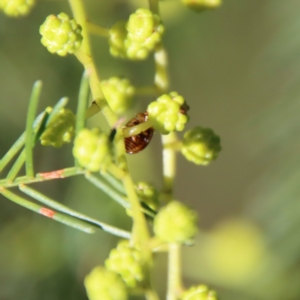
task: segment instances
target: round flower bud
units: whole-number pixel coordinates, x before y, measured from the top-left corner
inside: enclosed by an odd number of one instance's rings
[[[159,194],[155,187],[145,182],[138,182],[135,187],[137,194],[140,200],[142,201],[148,206],[155,211],[158,209],[159,203]]]
[[[111,55],[116,57],[127,58],[127,53],[126,55],[127,50],[125,46],[125,40],[127,36],[126,23],[127,22],[121,21],[118,22],[112,26],[109,32],[109,37],[108,39],[110,47],[110,51]]]
[[[149,104],[147,109],[149,120],[153,123],[153,127],[158,130],[163,134],[167,134],[172,131],[183,131],[184,127],[188,120],[188,116],[182,112],[181,107],[185,105],[185,99],[176,92],[172,92],[169,94],[164,94]]]
[[[198,127],[186,132],[183,139],[181,151],[186,158],[188,160],[198,165],[207,165],[212,161],[216,159],[221,149],[220,140],[219,136],[218,136],[210,129]]]
[[[96,128],[91,130],[87,129],[82,129],[76,137],[74,142],[73,153],[74,157],[77,159],[80,165],[88,170],[93,172],[98,171],[102,168],[106,166],[111,160],[109,143],[109,139],[107,135],[101,132]]]
[[[25,16],[26,15],[30,12],[33,6],[35,5],[36,1],[34,0],[0,0],[0,10],[1,10],[7,15],[13,17]]]
[[[203,285],[198,285],[200,286],[195,286],[190,288],[190,289],[183,293],[180,299],[183,300],[217,300],[217,295],[214,291],[210,291],[207,286]]]
[[[89,300],[124,300],[128,299],[128,296],[126,287],[119,275],[111,271],[105,269],[104,267],[98,266],[93,269],[90,274],[86,275],[84,282],[87,293]]]
[[[191,9],[197,11],[201,11],[207,9],[213,9],[219,7],[221,4],[222,0],[181,0],[183,4],[190,8]]]
[[[127,37],[125,44],[127,48],[127,56],[131,59],[145,59],[148,55],[149,52],[153,50],[155,46],[159,43],[164,32],[164,26],[162,25],[160,17],[149,10],[144,8],[139,8],[135,13],[131,14],[126,26],[128,32]]]
[[[42,145],[47,146],[51,145],[57,148],[61,147],[65,143],[69,143],[74,136],[75,128],[75,116],[70,109],[62,108],[54,118],[50,121],[42,135],[41,134],[40,140]]]
[[[197,232],[197,215],[195,211],[190,209],[180,202],[176,201],[172,201],[164,207],[160,209],[157,215],[154,220],[154,232],[157,238],[164,242],[171,243],[184,243],[189,242],[193,239]]]
[[[138,249],[130,247],[129,241],[123,240],[118,244],[117,248],[111,250],[109,257],[105,262],[105,265],[107,269],[116,273],[120,275],[128,288],[134,288],[145,279],[146,264],[142,257],[141,253]]]
[[[101,83],[101,87],[111,109],[117,114],[121,114],[127,111],[131,106],[133,102],[133,97],[135,90],[128,79],[116,77],[112,77],[107,80],[103,80]]]
[[[45,21],[40,27],[40,33],[42,36],[41,43],[47,48],[50,53],[56,53],[61,56],[65,56],[69,53],[71,54],[78,50],[81,44],[83,38],[81,34],[81,26],[77,24],[75,20],[69,18],[69,16],[64,13],[60,13],[58,16],[52,15],[48,16]]]

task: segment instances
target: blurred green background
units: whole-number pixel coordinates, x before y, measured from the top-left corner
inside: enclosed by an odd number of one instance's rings
[[[183,260],[184,282],[186,286],[205,283],[216,289],[224,300],[300,300],[300,204],[299,200],[300,184],[299,134],[300,92],[300,1],[294,0],[225,0],[220,9],[197,14],[182,6],[180,1],[161,2],[161,11],[166,28],[165,45],[169,53],[171,88],[184,95],[191,107],[189,129],[197,125],[213,128],[221,137],[223,149],[217,161],[206,167],[194,166],[179,155],[175,197],[198,210],[200,232],[194,247],[185,247]],[[42,217],[0,197],[0,300],[38,300],[86,299],[82,278],[97,264],[101,264],[118,240],[103,232],[87,235]],[[73,56],[63,58],[50,54],[40,43],[39,27],[49,13],[71,12],[67,2],[58,1],[40,1],[27,18],[14,19],[0,14],[0,88],[1,92],[0,129],[0,155],[3,156],[25,127],[26,110],[32,85],[35,80],[42,79],[44,84],[39,109],[54,105],[60,97],[70,97],[70,107],[75,110],[79,85],[83,69]],[[80,177],[37,184],[33,186],[56,200],[110,224],[130,230],[130,221],[121,208]],[[135,85],[146,85],[153,81],[154,66],[151,58],[145,62],[129,62],[113,59],[109,55],[107,41],[100,37],[93,37],[93,50],[101,78],[117,75],[128,76]],[[148,180],[159,188],[161,184],[161,148],[158,133],[150,146],[139,154],[129,157],[134,180]],[[125,18],[139,5],[146,5],[146,1],[89,1],[85,2],[90,22],[110,28],[120,18]],[[71,145],[58,150],[37,146],[35,151],[36,171],[43,172],[71,166]],[[166,255],[156,255],[155,284],[164,300],[166,269]],[[139,98],[127,118],[144,109],[152,98]],[[97,126],[104,121],[98,115],[90,120],[90,126]]]

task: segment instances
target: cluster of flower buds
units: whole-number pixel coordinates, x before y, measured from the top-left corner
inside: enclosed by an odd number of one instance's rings
[[[182,294],[181,298],[179,299],[184,300],[218,300],[217,295],[215,291],[209,290],[209,288],[205,285],[199,285],[190,288]]]
[[[69,16],[64,13],[61,13],[56,16],[54,15],[49,15],[46,19],[44,23],[40,27],[40,33],[42,36],[41,43],[47,48],[49,52],[64,56],[68,54],[73,54],[80,47],[83,38],[81,34],[81,26],[77,24],[75,20],[70,18]]]
[[[78,161],[80,165],[90,171],[95,172],[106,167],[111,161],[110,149],[110,145],[108,135],[95,128],[91,130],[87,129],[82,129],[75,138],[73,150],[73,155]]]
[[[108,79],[101,81],[101,87],[107,101],[112,110],[117,114],[120,115],[126,112],[132,106],[133,102],[133,97],[135,92],[135,88],[131,84],[129,80],[125,78],[113,77]]]
[[[0,10],[2,11],[7,15],[11,17],[20,17],[28,15],[35,4],[37,2],[34,0],[0,0]]]
[[[127,22],[120,21],[111,27],[109,37],[110,53],[116,57],[127,58],[133,60],[142,60],[147,58],[149,54],[160,41],[164,31],[164,26],[162,25],[160,17],[149,10],[144,8],[139,8],[135,13],[131,14]]]
[[[71,142],[75,132],[75,116],[70,109],[62,108],[54,118],[47,124],[46,128],[40,138],[41,143],[43,146],[47,146],[51,145],[57,148],[61,147],[63,144]]]

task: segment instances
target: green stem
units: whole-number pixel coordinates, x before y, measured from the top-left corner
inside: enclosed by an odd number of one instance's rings
[[[169,78],[167,70],[168,62],[167,53],[162,43],[162,42],[155,47],[154,58],[156,73],[155,71],[154,83],[157,89],[160,93],[164,93],[168,91],[169,87]]]
[[[50,113],[46,123],[46,126],[49,125],[50,122],[56,117],[60,110],[66,106],[68,102],[69,99],[66,97],[64,97],[60,99],[53,108]]]
[[[30,99],[28,111],[27,115],[26,128],[25,152],[26,166],[26,174],[29,178],[34,176],[33,163],[33,156],[32,151],[34,143],[33,130],[33,125],[37,109],[37,107],[42,86],[42,82],[40,81],[36,81],[33,86],[33,87]]]
[[[177,142],[177,137],[175,132],[172,132],[167,135],[162,135],[163,155],[163,181],[164,179],[163,186],[163,199],[168,202],[172,200],[173,196],[173,190],[174,180],[176,173],[176,149],[169,147],[168,145],[172,144]]]
[[[103,178],[110,183],[112,187],[113,187],[118,191],[123,194],[124,194],[125,191],[123,186],[122,183],[109,173],[107,172],[102,172],[100,173]]]
[[[25,142],[25,131],[17,140],[9,150],[4,156],[0,162],[0,173],[5,167],[21,149],[24,146]]]
[[[174,243],[169,245],[169,249],[168,270],[168,277],[167,296],[167,300],[176,300],[178,299],[178,295],[180,294],[182,290],[181,275],[181,245],[176,243]]]
[[[142,132],[147,130],[148,129],[154,125],[152,123],[149,119],[148,121],[141,123],[137,125],[131,127],[127,127],[123,129],[124,138],[125,137],[130,137],[138,134]]]
[[[108,105],[102,92],[100,84],[100,80],[96,70],[95,64],[91,55],[91,51],[88,33],[87,19],[83,5],[82,0],[69,0],[70,5],[76,20],[83,28],[82,34],[84,38],[81,48],[75,54],[79,61],[83,64],[85,69],[89,75],[90,86],[93,98],[95,102],[103,114],[111,128],[113,128],[117,122],[117,116],[112,111]],[[118,160],[122,161],[122,169],[125,169],[125,175],[122,180],[130,202],[133,211],[134,227],[131,241],[132,241],[145,245],[145,241],[149,238],[149,234],[145,219],[141,211],[139,202],[135,192],[133,184],[129,174],[128,175],[127,161],[125,157],[125,152],[123,136],[119,135],[115,140],[119,141],[114,143],[119,145],[117,147]],[[91,116],[91,114],[88,110],[87,116]]]
[[[18,157],[8,174],[5,180],[8,182],[10,182],[14,181],[14,180],[22,167],[25,161],[26,157],[26,152],[24,148],[23,150]],[[30,176],[28,178],[32,178],[34,177]],[[27,174],[26,176],[27,178]]]
[[[85,178],[93,184],[98,188],[108,195],[114,200],[122,206],[127,209],[130,208],[130,204],[124,197],[114,190],[107,184],[102,181],[98,178],[92,175],[88,172],[85,173]]]
[[[79,93],[78,98],[78,102],[76,116],[76,127],[75,125],[76,136],[79,132],[79,131],[85,127],[85,116],[87,107],[89,92],[89,86],[88,75],[86,71],[84,71],[82,76]]]
[[[64,178],[82,174],[86,171],[85,170],[74,167],[70,168],[52,171],[44,173],[37,173],[35,177],[33,178],[29,178],[26,176],[21,176],[12,181],[8,178],[4,179],[5,180],[0,180],[0,188],[3,187],[7,188],[15,186],[17,186],[20,184],[28,184],[40,182],[48,180],[58,179],[62,179]]]
[[[142,213],[140,204],[136,193],[134,187],[134,185],[131,178],[129,174],[126,174],[122,181],[131,205],[132,213],[134,221],[132,232],[132,237],[131,242],[132,240],[133,245],[138,245],[142,248],[140,249],[146,250],[146,244],[150,237],[145,218]]]
[[[160,93],[159,92],[156,87],[155,85],[151,86],[144,86],[136,87],[135,90],[135,95],[138,96],[154,96],[152,95],[156,96]]]
[[[111,128],[114,126],[117,120],[117,116],[111,110],[106,101],[100,85],[100,81],[93,58],[91,54],[91,50],[89,37],[88,32],[87,19],[84,8],[82,0],[69,0],[70,5],[76,20],[82,27],[82,31],[83,39],[81,48],[75,54],[78,59],[83,65],[86,71],[89,76],[89,81],[92,94],[94,100],[98,105]],[[105,105],[97,103],[103,101]]]
[[[0,188],[0,193],[8,199],[15,203],[20,205],[26,208],[42,215],[57,221],[66,225],[87,233],[94,233],[96,229],[92,226],[81,221],[65,215],[56,212],[42,206],[38,205],[23,198],[3,188]]]
[[[107,28],[102,27],[98,25],[88,22],[86,22],[87,29],[90,34],[92,34],[104,37],[108,37],[109,35],[109,31],[111,31]]]
[[[131,235],[129,232],[123,230],[109,225],[105,223],[99,221],[95,219],[89,217],[70,208],[64,205],[59,203],[37,191],[22,184],[20,186],[19,184],[19,189],[26,194],[30,196],[36,200],[52,208],[71,216],[91,223],[96,225],[102,229],[103,230],[114,235],[124,238],[129,239]]]

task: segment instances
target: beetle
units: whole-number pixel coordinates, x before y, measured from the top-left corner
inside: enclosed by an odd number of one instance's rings
[[[136,135],[124,138],[126,153],[131,154],[135,154],[145,149],[150,142],[152,138],[154,131],[154,129],[155,128],[151,127],[146,130]],[[128,127],[132,127],[147,121],[148,119],[148,113],[147,111],[145,112],[136,114],[133,118],[129,120],[127,124],[124,126]]]
[[[135,154],[141,151],[147,147],[151,140],[154,132],[154,129],[155,128],[151,127],[146,130],[136,135],[124,138],[126,153],[131,154]],[[125,128],[132,127],[147,121],[148,119],[148,113],[146,110],[145,112],[136,114],[133,118],[129,120],[127,124],[126,123]],[[188,106],[185,101],[184,103],[180,108],[180,113],[185,114],[187,114],[188,109],[189,111],[189,106]]]

